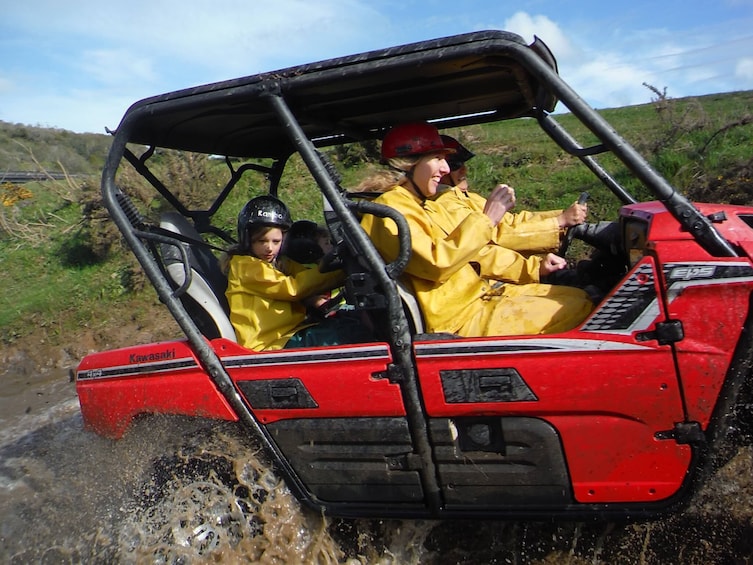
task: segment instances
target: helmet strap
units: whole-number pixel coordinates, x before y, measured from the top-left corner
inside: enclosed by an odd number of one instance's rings
[[[421,199],[422,203],[426,201],[426,197],[418,187],[413,179],[413,175],[415,167],[415,165],[410,168],[410,170],[405,173],[406,178],[407,178],[413,187],[415,194]]]
[[[392,165],[388,165],[391,169],[401,173],[405,178],[409,181],[413,188],[413,192],[422,200],[422,202],[426,200],[426,196],[419,190],[413,179],[413,173],[415,168],[415,164],[407,171],[399,168]]]

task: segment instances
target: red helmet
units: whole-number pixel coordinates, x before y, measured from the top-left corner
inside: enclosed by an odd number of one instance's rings
[[[437,152],[454,153],[454,149],[445,146],[436,127],[425,122],[400,124],[388,131],[383,140],[381,148],[381,154],[383,162],[393,158],[420,155],[437,151]]]

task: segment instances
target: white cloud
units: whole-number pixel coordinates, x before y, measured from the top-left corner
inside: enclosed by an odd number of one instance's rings
[[[747,82],[750,87],[753,87],[753,58],[749,57],[739,59],[735,67],[735,76],[740,78]]]
[[[98,83],[117,86],[133,81],[137,81],[141,83],[151,83],[156,80],[157,74],[153,67],[153,63],[150,59],[133,56],[124,49],[116,50],[98,50],[84,51],[76,64],[82,72]]]
[[[0,98],[0,119],[35,124],[42,118],[47,125],[80,131],[101,131],[104,125],[114,127],[130,104],[143,97],[211,82],[360,51],[370,41],[382,47],[389,21],[363,0],[277,0],[267,3],[238,0],[217,0],[210,2],[132,0],[126,4],[89,0],[61,3],[56,0],[27,0],[4,5],[1,27],[23,37],[34,49],[21,51],[35,67],[35,75],[23,80],[23,99]],[[54,98],[41,96],[39,91],[54,92]],[[0,83],[0,95],[8,92]]]
[[[668,96],[679,97],[741,89],[738,85],[748,83],[741,88],[753,88],[753,59],[747,57],[740,59],[740,53],[749,53],[753,45],[753,38],[749,32],[750,19],[736,22],[734,26],[720,24],[681,28],[674,30],[661,27],[651,27],[651,20],[646,20],[646,27],[622,28],[604,28],[604,21],[570,20],[565,25],[545,15],[533,15],[520,11],[505,21],[506,28],[519,34],[529,41],[536,35],[547,43],[557,58],[561,75],[589,104],[601,108],[650,102],[651,94],[642,83],[648,83],[660,89],[667,88]]]
[[[563,31],[559,24],[542,15],[531,15],[524,12],[518,12],[504,22],[507,29],[519,34],[529,41],[533,40],[534,35],[540,37],[549,47],[556,57],[562,78],[592,106],[599,107],[630,105],[649,101],[649,93],[642,83],[651,81],[655,78],[651,72],[628,62],[620,52],[607,49],[603,43],[598,46],[576,43],[570,40],[569,36],[574,34]],[[588,41],[589,36],[580,36],[582,40]]]
[[[559,64],[560,74],[590,104],[599,108],[650,102],[651,94],[643,85],[644,81],[667,91],[673,97],[753,88],[753,35],[753,18],[728,11],[718,22],[694,21],[692,6],[681,17],[655,18],[657,7],[607,5],[583,18],[580,11],[553,0],[538,0],[528,3],[541,11],[511,13],[503,3],[486,6],[472,0],[460,0],[454,12],[427,9],[427,3],[411,0],[396,2],[370,2],[366,0],[276,0],[269,2],[238,0],[131,0],[127,2],[28,0],[4,4],[0,21],[0,120],[28,123],[43,122],[77,131],[101,131],[104,124],[114,128],[128,106],[140,98],[206,83],[423,39],[482,29],[505,29],[519,34],[530,42],[536,34],[551,48]],[[713,13],[724,11],[724,5],[745,9],[753,0],[725,0]]]
[[[643,83],[651,84],[661,89],[661,85],[657,85],[657,76],[649,70],[628,64],[618,58],[606,54],[602,54],[585,63],[570,69],[568,73],[570,84],[593,106],[599,108],[614,107],[644,103],[650,101],[650,93]]]
[[[553,51],[558,60],[567,60],[574,56],[577,50],[560,28],[558,24],[549,19],[547,16],[537,15],[532,16],[524,12],[518,12],[504,22],[504,29],[521,35],[524,39],[530,43],[537,36],[546,43],[549,48]]]
[[[274,61],[297,59],[301,63],[310,61],[320,56],[331,56],[331,51],[338,46],[340,55],[343,45],[362,43],[364,30],[377,34],[386,28],[386,19],[367,3],[359,0],[276,0],[272,2],[247,2],[239,0],[216,0],[212,2],[188,2],[184,0],[163,0],[159,2],[136,0],[125,3],[102,2],[98,0],[81,0],[69,3],[61,3],[54,0],[29,0],[22,3],[13,3],[3,9],[5,24],[24,27],[29,32],[43,36],[48,33],[62,34],[77,38],[83,43],[96,43],[106,50],[127,52],[128,56],[144,61],[162,60],[194,65],[218,75],[252,74],[276,68]]]

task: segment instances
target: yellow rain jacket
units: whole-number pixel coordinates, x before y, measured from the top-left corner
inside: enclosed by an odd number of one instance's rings
[[[481,212],[470,210],[458,225],[451,214],[442,205],[430,200],[423,201],[405,188],[397,186],[377,197],[374,201],[399,210],[409,223],[412,242],[412,254],[405,271],[422,310],[428,332],[450,332],[465,336],[508,335],[552,333],[571,329],[583,320],[592,309],[592,304],[583,290],[570,287],[535,284],[506,284],[493,288],[489,281],[482,252],[491,240],[494,229],[488,217]],[[366,214],[360,223],[388,263],[396,258],[398,250],[397,227],[391,220]],[[532,276],[525,258],[514,252],[497,246],[510,254],[511,267]],[[448,233],[444,228],[457,225]]]
[[[281,270],[272,264],[252,256],[234,255],[229,261],[228,285],[226,293],[230,308],[230,317],[240,344],[255,351],[281,349],[295,332],[305,327],[306,307],[299,301],[313,294],[317,294],[339,286],[344,281],[344,273],[340,271],[323,274],[316,268],[308,268],[288,259],[281,261]]]
[[[535,212],[525,211],[517,213],[506,213],[494,232],[492,242],[502,246],[522,253],[529,254],[556,252],[559,246],[561,231],[557,219],[563,210],[551,210],[549,211]],[[434,199],[446,208],[458,222],[470,211],[483,212],[487,199],[476,193],[463,191],[456,186],[439,185],[438,194]]]

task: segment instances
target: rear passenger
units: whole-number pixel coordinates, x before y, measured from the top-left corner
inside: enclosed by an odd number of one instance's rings
[[[230,308],[230,318],[241,345],[257,351],[280,349],[284,347],[352,343],[362,339],[349,328],[341,328],[336,324],[314,324],[308,321],[304,299],[328,291],[341,285],[344,279],[342,270],[324,274],[317,268],[308,267],[279,255],[284,236],[293,223],[285,205],[274,196],[261,196],[248,201],[238,217],[238,245],[228,251],[225,267],[228,275],[228,285],[226,293]]]

